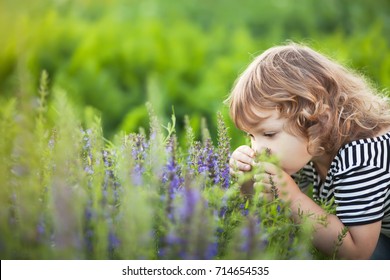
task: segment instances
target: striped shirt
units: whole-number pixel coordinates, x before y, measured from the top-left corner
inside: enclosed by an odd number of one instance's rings
[[[306,166],[294,177],[297,181],[299,186],[303,189],[313,183],[313,199],[318,200],[330,201],[333,199],[336,206],[336,214],[345,226],[363,225],[382,220],[382,225],[381,232],[390,238],[390,132],[381,136],[353,141],[343,146],[333,160],[323,183],[311,162]]]

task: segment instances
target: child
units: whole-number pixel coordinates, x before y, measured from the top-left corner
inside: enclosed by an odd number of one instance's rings
[[[262,165],[265,174],[256,174],[263,186],[263,191],[266,196],[277,196],[281,199],[289,202],[294,220],[299,223],[302,212],[308,214],[314,225],[313,244],[323,253],[332,255],[339,236],[343,236],[342,243],[337,252],[337,257],[343,259],[390,259],[390,109],[388,103],[378,95],[362,77],[309,48],[295,43],[271,48],[256,58],[237,80],[228,100],[231,116],[237,127],[247,133],[251,139],[251,146],[240,146],[231,154],[230,165],[232,173],[249,171],[255,163]],[[268,162],[254,163],[254,155],[265,150],[279,158],[280,168]],[[334,199],[336,214],[328,214],[314,201],[319,200],[330,201]],[[300,187],[309,185],[313,184],[313,200],[306,195]],[[327,223],[319,222],[319,217],[326,217]]]

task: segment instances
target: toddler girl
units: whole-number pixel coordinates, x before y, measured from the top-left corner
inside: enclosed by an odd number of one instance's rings
[[[271,199],[276,196],[285,201],[289,202],[294,220],[299,223],[302,213],[308,214],[314,225],[313,245],[325,254],[332,255],[339,236],[343,236],[342,244],[337,251],[337,257],[344,259],[390,259],[390,109],[387,101],[377,93],[362,76],[346,68],[308,47],[296,44],[272,47],[256,58],[237,80],[228,100],[231,116],[237,127],[247,133],[251,138],[251,147],[245,145],[237,148],[232,154],[230,161],[231,173],[250,171],[254,164],[260,164],[264,173],[255,175],[261,180],[263,192]],[[254,163],[255,154],[267,150],[281,161],[279,167],[267,162]],[[316,201],[320,200],[331,201],[333,198],[336,208],[336,214],[326,214]],[[309,198],[302,189],[311,183],[313,187],[313,197]],[[318,222],[321,216],[326,216],[326,223]]]

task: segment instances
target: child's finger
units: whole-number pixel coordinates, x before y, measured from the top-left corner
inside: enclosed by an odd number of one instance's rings
[[[234,171],[240,171],[238,170],[245,171],[249,171],[251,170],[251,166],[250,164],[235,160],[236,159],[231,158],[229,162],[230,169],[232,169]]]
[[[253,163],[253,157],[250,156],[254,154],[254,150],[250,151],[248,146],[241,146],[234,151],[229,161],[230,168],[238,170],[247,171],[251,170],[251,166]]]
[[[241,146],[238,148],[233,152],[231,157],[236,160],[239,161],[241,161],[248,164],[252,162],[255,155],[255,153],[250,147],[246,146]]]
[[[255,164],[260,167],[262,172],[273,175],[278,175],[280,172],[280,168],[273,164],[268,162],[259,162]]]
[[[243,145],[239,147],[236,150],[236,151],[242,153],[240,154],[244,154],[251,158],[253,158],[255,155],[255,151],[250,147],[246,145]]]
[[[237,151],[233,158],[237,161],[248,164],[250,165],[254,163],[254,161],[253,157],[250,156],[246,154],[239,151]]]

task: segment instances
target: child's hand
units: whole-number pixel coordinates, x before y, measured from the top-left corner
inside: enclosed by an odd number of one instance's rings
[[[230,174],[232,175],[236,175],[241,172],[247,172],[251,170],[254,163],[254,161],[255,151],[247,145],[245,145],[238,147],[232,154],[229,162],[230,170]]]
[[[276,198],[281,198],[282,200],[292,202],[301,192],[299,188],[291,176],[284,171],[279,167],[269,162],[260,162],[255,164],[260,165],[262,172],[254,176],[256,183],[254,184],[254,188],[261,187],[261,195],[265,198],[270,201]]]
[[[254,162],[255,151],[247,145],[244,145],[237,148],[232,154],[229,163],[230,169],[230,173],[233,177],[241,173],[250,171]],[[240,190],[243,195],[253,195],[253,180],[251,180],[242,183]]]

